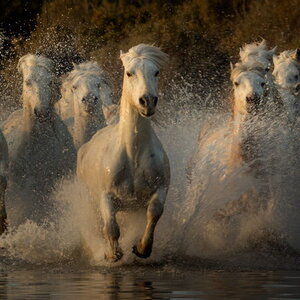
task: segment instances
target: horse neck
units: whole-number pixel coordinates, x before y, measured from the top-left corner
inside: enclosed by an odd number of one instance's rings
[[[229,165],[232,169],[233,168],[240,166],[242,161],[242,132],[243,126],[245,122],[246,116],[239,113],[234,104],[233,108],[233,112],[231,120],[232,131],[231,150],[230,149]]]
[[[74,114],[74,126],[73,133],[74,143],[77,150],[81,145],[82,145],[88,141],[95,133],[98,129],[104,127],[104,124],[103,117],[101,117],[100,112],[98,112],[93,115],[81,112],[75,109]]]
[[[123,91],[120,106],[120,120],[118,124],[121,138],[121,143],[125,147],[127,152],[130,157],[134,158],[138,153],[137,149],[140,151],[150,143],[152,142],[150,136],[152,132],[151,122],[150,119],[142,117],[136,109],[130,104],[131,95],[124,90]]]

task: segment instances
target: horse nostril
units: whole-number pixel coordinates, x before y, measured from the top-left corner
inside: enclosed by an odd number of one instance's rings
[[[158,102],[158,97],[154,97],[154,98],[153,102],[154,100],[154,106],[156,106]]]
[[[146,107],[147,106],[147,102],[146,99],[142,98],[139,98],[139,102],[141,106]]]

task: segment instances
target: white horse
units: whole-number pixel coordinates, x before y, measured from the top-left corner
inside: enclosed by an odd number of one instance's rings
[[[22,96],[23,108],[11,114],[1,127],[6,138],[8,145],[10,161],[10,183],[9,190],[13,193],[19,193],[20,197],[26,197],[33,202],[37,199],[43,199],[50,194],[56,181],[69,173],[75,166],[75,151],[72,139],[66,127],[54,111],[53,102],[54,100],[52,91],[55,78],[52,69],[52,61],[42,56],[27,54],[20,59],[18,65],[18,70],[23,74],[23,91]]]
[[[265,136],[263,129],[260,133],[258,124],[266,115],[268,102],[267,93],[269,92],[266,86],[265,69],[259,67],[252,69],[238,62],[231,71],[231,79],[233,86],[232,112],[230,141],[231,145],[228,149],[228,165],[227,174],[229,174],[238,168],[240,168],[245,164],[249,165],[247,173],[254,178],[264,178],[265,183],[262,188],[252,189],[245,193],[236,201],[229,202],[225,207],[217,212],[217,217],[228,217],[246,211],[258,212],[267,203],[269,196],[269,190],[268,175],[263,164],[263,149],[260,147]]]
[[[288,50],[281,53],[277,56],[273,56],[274,66],[273,75],[282,99],[283,104],[290,122],[294,123],[296,119],[299,114],[300,104],[299,105],[300,99],[299,93],[300,85],[300,49],[294,50]]]
[[[145,231],[139,243],[133,247],[133,251],[138,257],[146,258],[150,256],[152,249],[155,227],[162,214],[170,180],[169,160],[152,127],[150,118],[155,112],[158,101],[157,90],[157,78],[160,68],[167,63],[168,56],[158,48],[149,45],[141,44],[132,48],[125,54],[120,53],[125,70],[120,107],[120,119],[118,123],[107,127],[97,132],[90,141],[79,149],[77,161],[77,174],[85,183],[92,195],[99,203],[104,224],[103,231],[109,245],[106,258],[111,261],[118,261],[123,255],[118,242],[120,231],[116,219],[116,214],[118,210],[142,208],[147,208],[147,223]]]
[[[65,79],[62,86],[62,99],[57,104],[58,111],[66,123],[72,135],[76,149],[77,149],[91,138],[97,130],[105,126],[105,122],[111,122],[112,116],[108,116],[107,111],[115,106],[112,102],[112,93],[109,81],[102,70],[98,65],[97,62],[88,62],[77,65],[74,64],[74,69]],[[105,113],[103,117],[103,109]]]
[[[198,147],[192,159],[189,163],[190,168],[194,166],[191,172],[191,180],[198,184],[200,179],[200,187],[206,182],[207,178],[203,178],[202,174],[199,174],[198,168],[202,169],[208,167],[208,170],[205,171],[210,181],[209,184],[213,185],[215,180],[217,185],[225,186],[232,180],[238,180],[241,174],[247,178],[246,183],[253,182],[252,177],[261,176],[261,167],[258,163],[260,160],[260,139],[255,135],[256,123],[259,119],[259,115],[262,114],[267,103],[266,97],[268,92],[266,85],[265,70],[260,64],[255,68],[249,68],[242,63],[238,63],[231,69],[231,79],[233,87],[232,94],[230,101],[231,112],[229,116],[214,117],[201,129],[198,140]],[[218,221],[226,220],[232,216],[240,214],[244,211],[256,211],[260,205],[259,200],[255,201],[249,198],[249,195],[253,194],[253,189],[247,190],[243,187],[238,194],[234,194],[232,199],[225,203],[218,203],[219,207],[216,212],[215,208],[211,211],[214,215],[213,220]],[[197,215],[203,204],[199,199],[195,199],[196,206],[193,213]],[[195,219],[191,216],[190,220]],[[258,198],[262,195],[263,191]]]
[[[0,235],[6,230],[7,226],[7,218],[5,200],[5,194],[7,186],[8,164],[8,148],[6,140],[1,130],[0,131]]]

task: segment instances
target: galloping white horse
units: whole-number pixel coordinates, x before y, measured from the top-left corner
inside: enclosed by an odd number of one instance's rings
[[[169,185],[170,177],[169,162],[166,154],[152,127],[150,118],[155,112],[158,101],[157,90],[157,78],[160,68],[167,63],[168,56],[156,47],[143,44],[139,44],[120,56],[125,69],[120,109],[120,119],[118,123],[109,126],[97,132],[90,141],[79,149],[77,163],[77,175],[84,181],[92,195],[99,203],[104,224],[103,231],[109,245],[106,258],[111,261],[118,261],[123,255],[118,242],[120,231],[116,219],[117,210],[133,209],[145,207],[147,211],[147,223],[145,231],[139,243],[133,247],[133,251],[138,257],[146,258],[150,256],[152,249],[155,227],[163,211]]]
[[[294,50],[288,50],[281,53],[277,56],[273,57],[274,64],[274,68],[273,75],[275,79],[275,83],[277,84],[279,92],[281,96],[283,104],[290,122],[294,123],[296,119],[299,114],[300,106],[300,98],[299,94],[300,84],[300,49]]]
[[[23,108],[16,112],[12,113],[6,121],[1,126],[8,143],[10,162],[10,181],[9,190],[13,195],[10,197],[15,198],[14,194],[17,193],[23,199],[27,197],[32,203],[23,209],[28,209],[49,195],[56,181],[70,172],[75,166],[75,151],[72,139],[65,125],[55,113],[53,105],[53,95],[52,91],[54,79],[51,60],[41,56],[27,54],[20,59],[18,65],[18,70],[23,74],[23,92],[22,96]],[[34,216],[31,209],[32,216]]]
[[[7,226],[7,221],[6,223],[7,217],[5,203],[5,194],[7,186],[8,164],[8,148],[6,140],[1,130],[0,131],[0,235],[5,231]]]
[[[100,68],[96,62],[88,62],[77,65],[74,65],[74,69],[67,77],[64,81],[62,88],[62,99],[57,104],[58,110],[60,114],[65,121],[72,135],[76,149],[77,149],[91,138],[97,130],[105,126],[105,116],[108,117],[106,113],[104,117],[102,110],[105,109],[105,112],[114,105],[112,102],[112,94],[109,82],[101,68]]]
[[[265,68],[258,68],[250,69],[239,62],[231,72],[231,79],[233,86],[232,119],[231,147],[229,147],[228,163],[229,171],[230,172],[246,163],[249,167],[248,173],[255,178],[264,178],[265,186],[258,191],[251,190],[242,195],[239,200],[230,202],[222,209],[217,212],[217,217],[226,217],[234,215],[250,209],[255,212],[262,208],[268,199],[269,195],[268,177],[262,164],[262,159],[261,138],[264,138],[264,131],[261,136],[259,132],[257,123],[261,121],[265,116],[265,109],[267,105],[267,96],[268,90],[266,87]]]

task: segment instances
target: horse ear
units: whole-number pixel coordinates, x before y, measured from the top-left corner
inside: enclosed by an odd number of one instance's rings
[[[235,68],[234,67],[231,61],[230,63],[230,67],[231,71]]]
[[[74,70],[78,70],[79,69],[77,64],[73,63],[72,63]]]
[[[276,52],[277,48],[277,47],[276,45],[273,49],[269,50],[269,53],[270,57],[273,57]]]
[[[239,51],[239,55],[241,58],[241,56],[243,52],[243,50],[240,46]]]
[[[17,69],[19,73],[22,73],[22,70],[23,66],[22,66],[24,62],[25,58],[24,56],[20,58],[17,65]]]
[[[276,65],[279,58],[280,57],[274,54],[273,57],[273,64]]]
[[[261,46],[266,46],[266,41],[263,37],[262,40],[259,44]]]
[[[298,47],[295,51],[294,55],[293,56],[294,59],[298,61],[300,61],[300,50]]]

